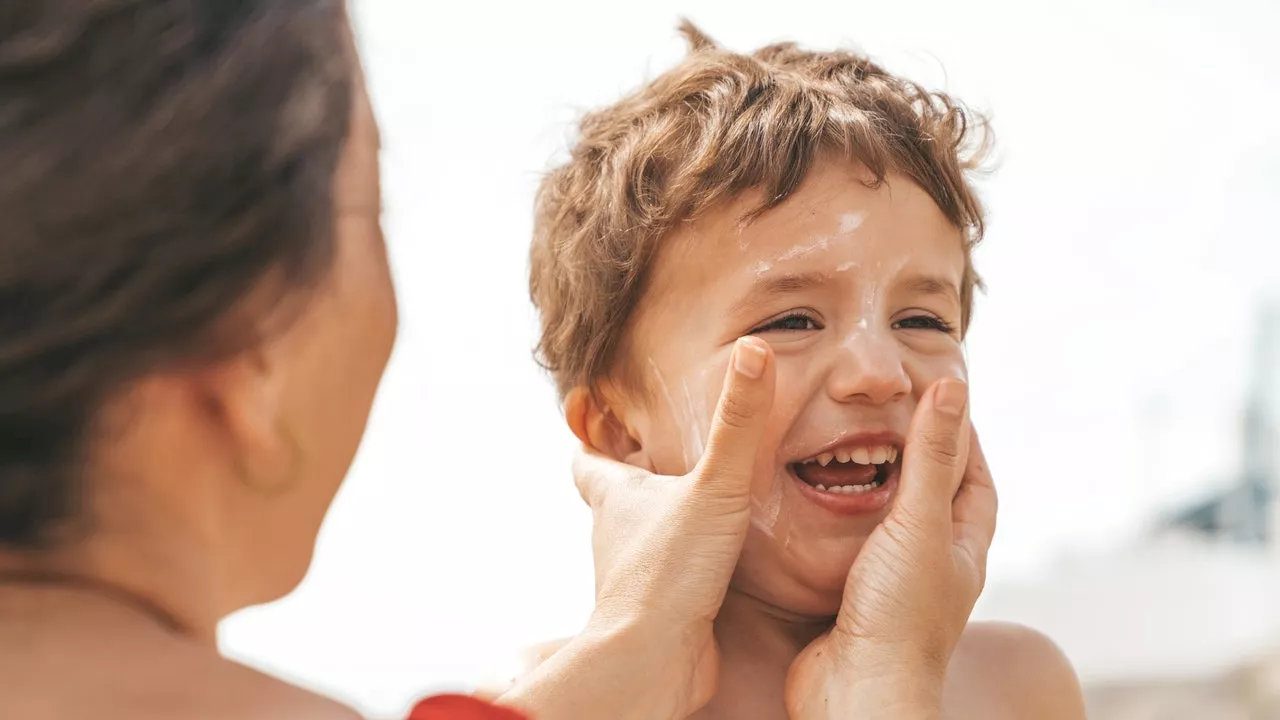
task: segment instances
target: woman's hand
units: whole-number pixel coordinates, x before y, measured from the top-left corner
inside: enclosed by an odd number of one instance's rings
[[[967,387],[959,380],[942,380],[927,392],[916,412],[906,442],[900,493],[888,517],[869,537],[851,569],[835,628],[811,644],[792,664],[785,689],[789,714],[793,720],[934,718],[940,716],[942,684],[947,665],[984,584],[987,553],[994,534],[997,502],[991,476],[967,417]]]
[[[589,626],[503,696],[502,702],[523,708],[541,720],[563,717],[685,718],[711,699],[718,679],[719,655],[712,629],[745,541],[751,516],[751,495],[757,451],[773,400],[775,376],[773,354],[765,342],[749,337],[737,341],[704,455],[691,473],[681,477],[660,476],[584,449],[574,465],[579,492],[592,509],[597,601]]]

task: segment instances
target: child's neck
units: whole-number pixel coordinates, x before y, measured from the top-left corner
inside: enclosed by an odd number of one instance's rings
[[[718,720],[725,717],[740,720],[782,720],[786,717],[783,692],[787,673],[795,657],[816,638],[831,627],[833,619],[796,615],[730,588],[714,626],[721,654],[721,671],[716,695],[708,706],[694,716],[699,720]]]

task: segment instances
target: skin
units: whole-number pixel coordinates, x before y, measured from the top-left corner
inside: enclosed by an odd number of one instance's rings
[[[868,176],[856,166],[830,161],[818,165],[798,192],[785,203],[744,226],[739,220],[760,201],[750,194],[707,215],[671,237],[656,261],[651,288],[637,310],[624,361],[602,384],[602,405],[581,391],[567,402],[569,423],[586,444],[609,457],[666,476],[688,473],[702,452],[707,429],[736,337],[750,334],[770,344],[777,364],[776,394],[755,455],[751,528],[713,628],[720,658],[718,685],[710,701],[693,718],[783,718],[786,674],[798,656],[835,623],[851,568],[865,542],[889,515],[894,505],[853,517],[836,515],[805,498],[787,465],[815,454],[846,431],[889,431],[904,438],[923,394],[939,380],[965,377],[959,290],[965,262],[961,236],[927,194],[905,177],[891,174],[880,188],[867,187]],[[944,718],[1084,717],[1078,684],[1063,656],[1048,640],[1030,630],[1006,625],[972,624],[955,643],[941,696]],[[1023,682],[1005,683],[1011,673]]]
[[[396,334],[397,309],[381,231],[377,125],[362,81],[354,97],[353,124],[335,180],[336,262],[294,321],[264,343],[207,367],[156,371],[123,390],[102,412],[110,440],[94,443],[87,469],[92,525],[82,540],[37,555],[0,554],[0,570],[71,576],[117,589],[118,595],[63,582],[0,585],[0,716],[36,720],[71,717],[120,718],[355,718],[353,710],[219,657],[215,641],[216,624],[230,612],[287,595],[306,575],[319,527],[353,459]],[[250,300],[236,311],[267,328],[275,320],[274,311]]]

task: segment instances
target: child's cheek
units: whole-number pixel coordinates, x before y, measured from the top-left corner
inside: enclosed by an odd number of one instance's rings
[[[937,381],[946,378],[956,378],[968,382],[968,369],[963,347],[957,344],[948,351],[927,355],[916,354],[908,358],[904,364],[912,385],[912,394],[917,400]]]

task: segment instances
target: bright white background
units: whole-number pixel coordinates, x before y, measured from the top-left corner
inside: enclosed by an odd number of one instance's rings
[[[1280,50],[1280,11],[1271,0],[1030,2],[901,0],[894,2],[672,0],[618,3],[595,0],[487,3],[364,0],[356,5],[359,32],[383,129],[386,224],[402,300],[402,333],[363,450],[324,530],[311,576],[292,598],[226,622],[222,642],[229,652],[390,718],[427,689],[464,686],[493,669],[519,644],[573,632],[590,608],[589,518],[567,474],[572,448],[549,383],[530,359],[536,332],[525,277],[532,197],[541,173],[563,152],[575,118],[662,71],[684,53],[674,26],[686,14],[720,42],[742,51],[785,38],[813,46],[854,44],[895,69],[957,94],[993,117],[1001,165],[982,190],[991,211],[990,233],[976,260],[991,290],[979,300],[969,350],[975,414],[1002,493],[1001,529],[991,558],[993,582],[1017,578],[1068,551],[1105,549],[1142,531],[1159,511],[1227,480],[1237,463],[1233,442],[1259,302],[1280,287]]]

